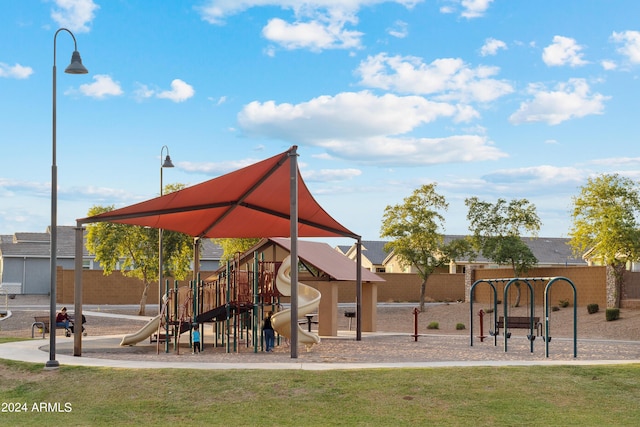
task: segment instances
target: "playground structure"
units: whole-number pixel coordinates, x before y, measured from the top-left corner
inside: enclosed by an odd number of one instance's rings
[[[554,277],[509,278],[497,279],[481,279],[473,283],[470,289],[470,346],[473,346],[474,322],[474,312],[475,288],[482,283],[490,285],[493,307],[490,318],[490,327],[489,334],[494,337],[494,345],[497,346],[497,337],[499,333],[499,324],[496,318],[498,311],[498,295],[495,284],[504,283],[502,303],[503,307],[504,351],[508,352],[508,340],[511,335],[509,331],[509,292],[511,285],[523,283],[527,285],[529,306],[527,308],[528,326],[529,332],[527,336],[530,343],[530,352],[534,352],[535,330],[535,294],[534,290],[536,282],[545,283],[544,292],[544,333],[541,337],[545,343],[545,357],[549,358],[549,344],[551,340],[550,331],[549,300],[551,287],[556,283],[564,281],[571,286],[573,293],[573,358],[577,357],[577,296],[576,287],[570,279],[558,276]],[[481,340],[485,337],[481,336]]]
[[[181,336],[189,331],[189,346],[192,346],[192,329],[200,328],[202,349],[208,344],[217,347],[224,347],[227,352],[237,352],[241,343],[257,352],[264,344],[261,332],[261,324],[267,312],[277,313],[272,318],[274,329],[282,336],[288,338],[291,329],[287,327],[287,319],[290,325],[290,310],[279,311],[282,296],[287,296],[287,289],[283,292],[277,289],[281,284],[290,289],[290,256],[283,262],[259,261],[256,252],[252,263],[242,265],[247,269],[241,269],[239,258],[229,261],[225,269],[219,272],[216,279],[190,281],[188,286],[179,287],[176,280],[172,288],[168,280],[160,314],[152,319],[137,332],[124,336],[120,345],[133,345],[148,338],[157,343],[157,351],[160,352],[160,343],[165,343],[165,353],[169,351],[172,342],[175,351],[179,353]],[[317,309],[321,294],[316,290],[298,282],[300,307],[297,317],[302,318],[307,314]],[[300,329],[300,342],[305,344],[308,348],[319,341],[319,336]],[[205,343],[203,330],[206,324],[212,325],[213,343]]]
[[[317,311],[321,297],[320,292],[312,287],[298,281],[298,301],[298,317],[302,318],[311,313]],[[277,289],[283,296],[291,296],[291,280],[290,276],[291,264],[291,257],[287,256],[278,270],[276,281]],[[277,333],[287,338],[290,338],[291,332],[291,309],[286,309],[272,315],[272,326]],[[298,331],[298,341],[306,345],[308,351],[312,345],[320,342],[319,336],[309,330],[302,329],[297,321]]]

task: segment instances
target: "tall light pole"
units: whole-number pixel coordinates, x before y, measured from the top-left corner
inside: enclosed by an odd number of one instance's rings
[[[162,304],[162,299],[163,291],[162,293],[163,283],[163,230],[159,228],[159,292],[159,309],[158,314],[161,314]],[[165,144],[161,149],[161,154],[160,158],[161,162],[160,173],[160,196],[164,195],[163,194],[163,168],[173,168],[174,166],[171,160],[168,147]],[[163,162],[162,158],[163,152],[166,147],[167,155]]]
[[[52,123],[52,146],[51,211],[50,238],[50,314],[49,318],[50,342],[49,360],[45,363],[45,369],[55,369],[59,367],[59,362],[55,359],[56,317],[56,285],[57,239],[57,176],[56,153],[56,101],[57,97],[56,78],[56,42],[58,33],[65,31],[73,38],[74,46],[70,65],[65,69],[65,73],[72,74],[87,74],[88,70],[83,66],[80,54],[77,49],[77,43],[75,37],[71,31],[65,28],[59,28],[54,35],[53,58]]]

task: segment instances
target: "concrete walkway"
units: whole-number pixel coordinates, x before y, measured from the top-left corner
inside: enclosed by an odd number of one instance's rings
[[[554,366],[565,365],[574,366],[631,364],[640,363],[640,360],[587,360],[583,359],[563,360],[457,360],[451,361],[384,363],[324,363],[300,362],[295,359],[291,359],[287,362],[277,362],[271,363],[262,361],[258,363],[219,362],[213,363],[198,361],[160,361],[138,360],[122,360],[85,357],[76,357],[57,353],[56,360],[62,365],[142,369],[177,369],[223,370],[236,369],[283,370],[342,370],[392,368],[426,368],[449,367],[467,367],[526,366]],[[48,345],[48,340],[30,340],[0,344],[0,358],[11,360],[45,364],[49,360]],[[122,336],[98,336],[83,338],[83,345],[90,346],[114,345],[120,340]]]

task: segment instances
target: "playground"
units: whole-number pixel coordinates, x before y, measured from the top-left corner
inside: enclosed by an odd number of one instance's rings
[[[498,365],[553,364],[636,363],[640,358],[640,310],[622,310],[620,319],[607,323],[603,312],[589,315],[584,307],[578,308],[578,358],[573,358],[573,309],[565,308],[551,314],[550,333],[553,338],[548,359],[544,353],[544,345],[538,343],[531,354],[526,330],[514,328],[507,353],[500,345],[494,346],[493,340],[475,341],[473,347],[469,347],[469,330],[456,330],[457,323],[469,324],[469,303],[428,304],[425,312],[419,315],[419,336],[416,342],[413,337],[413,311],[415,304],[388,303],[378,305],[378,332],[364,333],[362,341],[355,341],[355,330],[349,331],[349,323],[343,312],[353,309],[349,306],[339,306],[338,337],[324,337],[307,352],[302,346],[298,359],[292,360],[284,339],[277,343],[274,353],[256,352],[240,344],[236,351],[228,353],[224,348],[212,346],[210,324],[204,331],[205,350],[199,355],[190,354],[188,338],[181,341],[181,352],[157,353],[157,346],[148,339],[133,346],[119,346],[122,337],[140,329],[151,317],[142,318],[134,315],[136,306],[86,306],[88,336],[83,338],[83,357],[73,357],[73,338],[66,338],[59,332],[57,339],[57,352],[61,363],[132,367],[182,367],[206,369],[271,369],[275,366],[284,369],[295,369],[305,365],[311,369],[344,369],[373,367]],[[10,302],[12,317],[1,323],[3,336],[30,337],[30,328],[34,313],[46,310],[46,298],[40,297],[19,296]],[[47,358],[48,340],[36,339],[19,344],[24,347],[18,358],[41,363]],[[511,315],[527,314],[524,307],[512,308]],[[427,329],[428,324],[438,321],[440,329]],[[0,348],[0,357],[4,357],[3,344]]]

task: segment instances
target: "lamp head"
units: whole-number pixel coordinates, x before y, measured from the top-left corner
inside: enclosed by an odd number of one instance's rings
[[[167,155],[162,166],[162,168],[173,168],[174,166],[169,155]]]
[[[65,73],[72,74],[87,74],[88,70],[83,66],[80,54],[76,49],[72,55],[71,62],[69,66],[65,69]]]

